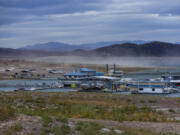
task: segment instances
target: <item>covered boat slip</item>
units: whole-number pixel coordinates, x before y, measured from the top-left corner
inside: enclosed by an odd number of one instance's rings
[[[91,81],[92,83],[93,81],[95,85],[96,84],[94,88],[92,85],[89,86],[91,87],[88,87],[87,91],[91,89],[97,89],[98,91],[107,92],[114,92],[118,91],[118,85],[120,85],[119,80],[120,79],[116,77],[102,76],[94,76],[88,79],[90,80],[86,82],[85,81],[81,83],[91,84]]]
[[[102,76],[93,76],[91,77],[86,77],[77,79],[77,77],[75,80],[69,79],[63,79],[61,80],[64,85],[64,86],[71,87],[73,83],[76,87],[76,88],[84,91],[112,91],[110,92],[115,91],[117,91],[120,84],[119,80],[120,79],[116,77]]]

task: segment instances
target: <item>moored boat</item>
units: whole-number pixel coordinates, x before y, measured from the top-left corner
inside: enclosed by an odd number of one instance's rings
[[[153,82],[149,81],[145,82],[141,81],[142,82],[135,82],[131,84],[130,83],[130,87],[132,94],[169,94],[174,92],[175,88],[172,87],[169,82],[166,81],[162,82]]]

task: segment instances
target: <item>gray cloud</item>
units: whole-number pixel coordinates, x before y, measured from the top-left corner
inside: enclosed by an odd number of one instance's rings
[[[77,44],[82,43],[102,41],[121,40],[134,40],[138,39],[147,40],[158,40],[174,42],[179,40],[178,36],[180,29],[180,1],[178,0],[170,1],[172,0],[159,0],[161,1],[153,0],[150,1],[144,0],[76,0],[8,0],[0,0],[0,47],[7,47],[7,46],[15,48],[22,46],[40,42],[57,41]]]

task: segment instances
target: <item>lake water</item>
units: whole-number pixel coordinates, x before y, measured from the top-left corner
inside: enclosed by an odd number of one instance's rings
[[[15,86],[13,87],[20,86],[29,86],[42,85],[44,83],[48,85],[54,84],[58,81],[56,80],[1,80],[0,83],[0,87],[3,86]]]
[[[0,83],[0,91],[6,91],[8,92],[16,90],[20,88],[26,88],[24,89],[28,90],[33,87],[40,88],[44,88],[48,86],[56,84],[59,81],[57,80],[1,80]],[[43,90],[38,90],[36,91],[45,92],[65,92],[74,91],[71,89],[61,88],[51,89],[47,89],[47,88]]]
[[[70,92],[75,91],[73,89],[69,88],[57,88],[55,89],[51,89],[37,90],[33,92]],[[0,87],[0,91],[7,92],[12,92],[17,88],[11,87]],[[29,88],[24,88],[27,89]]]

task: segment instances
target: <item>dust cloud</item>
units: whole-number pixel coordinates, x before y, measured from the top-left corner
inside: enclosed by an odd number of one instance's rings
[[[33,60],[34,61],[44,62],[53,63],[63,63],[80,64],[116,64],[123,67],[142,67],[159,66],[176,66],[174,67],[180,66],[180,57],[90,57],[72,56],[50,56],[46,57],[39,57]],[[30,60],[32,61],[32,59],[27,59]]]

